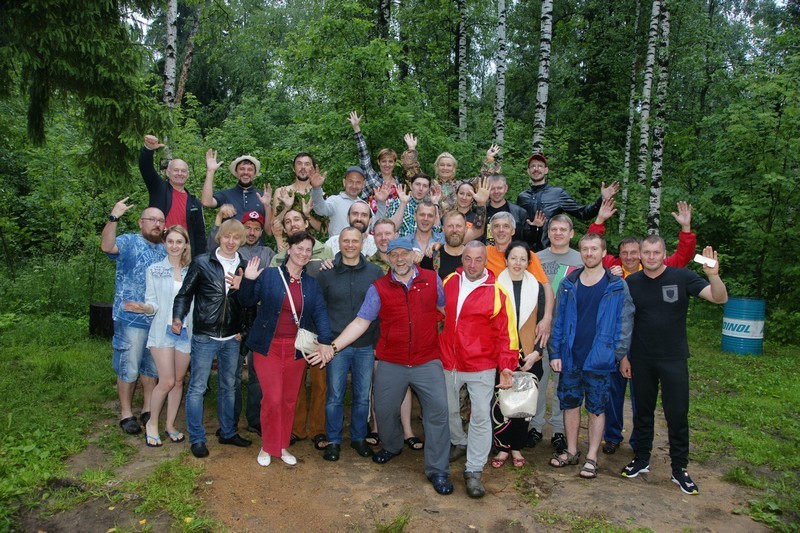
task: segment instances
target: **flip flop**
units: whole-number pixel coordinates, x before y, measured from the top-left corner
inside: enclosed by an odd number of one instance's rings
[[[161,447],[163,444],[160,438],[160,436],[155,436],[145,435],[145,440],[146,446],[151,447]],[[151,441],[153,442],[151,445]]]
[[[318,434],[312,438],[315,449],[322,451],[326,448],[329,443],[326,434]]]
[[[506,463],[508,459],[508,457],[504,458],[505,459],[493,458],[491,461],[491,466],[496,469],[499,469],[503,467]]]
[[[365,437],[365,442],[371,446],[376,446],[380,444],[380,440],[379,436],[377,432],[371,432]]]
[[[182,433],[178,431],[174,432],[167,432],[169,438],[172,443],[180,443],[184,441],[186,436]]]
[[[512,462],[513,466],[517,468],[520,468],[526,465],[526,460],[523,458],[514,458]]]
[[[408,447],[409,449],[417,451],[424,449],[424,442],[416,437],[411,437],[404,440],[404,442]]]

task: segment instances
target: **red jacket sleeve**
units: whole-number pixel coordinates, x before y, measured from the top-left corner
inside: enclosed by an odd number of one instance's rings
[[[679,267],[684,267],[694,258],[696,247],[696,235],[692,232],[679,232],[679,241],[675,253],[665,259],[664,264],[668,266]]]
[[[500,309],[496,316],[492,318],[492,327],[494,331],[494,337],[496,341],[496,352],[498,355],[498,373],[505,369],[515,370],[519,362],[519,343],[516,325],[514,320],[510,320],[508,316],[513,316],[514,311],[511,301],[507,292],[501,288],[497,291],[496,296],[500,298]]]

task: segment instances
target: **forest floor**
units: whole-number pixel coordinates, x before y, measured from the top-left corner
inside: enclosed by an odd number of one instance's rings
[[[745,507],[756,491],[722,481],[726,466],[720,463],[690,464],[690,472],[702,491],[696,496],[684,495],[671,480],[663,413],[657,413],[656,438],[650,473],[633,479],[622,478],[618,472],[632,457],[630,446],[624,445],[612,456],[599,456],[599,477],[593,481],[578,478],[578,466],[555,469],[547,464],[552,452],[547,427],[544,441],[535,448],[522,451],[529,465],[517,470],[509,463],[499,471],[486,464],[483,479],[488,494],[478,501],[466,497],[462,475],[463,461],[451,464],[451,477],[457,487],[453,495],[438,496],[423,475],[423,453],[405,448],[402,454],[383,466],[359,456],[345,443],[339,462],[326,462],[308,439],[290,447],[299,462],[292,468],[275,459],[267,469],[256,464],[260,441],[256,434],[240,433],[254,442],[248,449],[219,445],[213,434],[217,427],[213,405],[206,401],[209,459],[196,459],[188,452],[188,443],[152,449],[141,445],[141,437],[126,437],[137,444],[135,457],[115,471],[115,478],[122,481],[146,478],[164,459],[182,457],[185,463],[204,467],[197,484],[207,515],[231,531],[454,531],[623,531],[643,528],[655,531],[694,531],[755,532],[768,529],[734,510]],[[34,511],[21,518],[23,531],[168,531],[176,525],[174,519],[167,511],[149,516],[136,511],[136,497],[114,504],[102,497],[90,499],[69,510],[53,514]],[[68,478],[77,479],[86,469],[101,468],[108,462],[108,454],[93,444],[69,460]],[[586,451],[586,427],[583,419],[579,449]],[[415,411],[414,424],[422,437],[421,420]],[[190,516],[182,528],[192,530]],[[629,407],[625,427],[631,428]]]

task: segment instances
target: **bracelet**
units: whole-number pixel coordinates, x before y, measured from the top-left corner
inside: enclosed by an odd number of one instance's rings
[[[330,345],[333,350],[334,355],[336,355],[339,351],[339,350],[334,342],[331,342]]]

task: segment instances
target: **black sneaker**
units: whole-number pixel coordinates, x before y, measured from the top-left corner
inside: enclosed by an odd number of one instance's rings
[[[622,469],[621,474],[623,477],[634,478],[641,474],[650,472],[649,467],[649,463],[646,461],[635,457],[627,466]]]
[[[673,470],[671,480],[679,486],[682,492],[689,495],[695,495],[699,494],[699,489],[695,483],[694,483],[685,468],[678,470]]]
[[[531,428],[528,434],[527,439],[525,445],[528,448],[534,448],[543,438],[543,434],[534,428]]]
[[[557,453],[560,454],[564,453],[568,447],[566,438],[563,433],[555,433],[551,439],[551,444]]]

